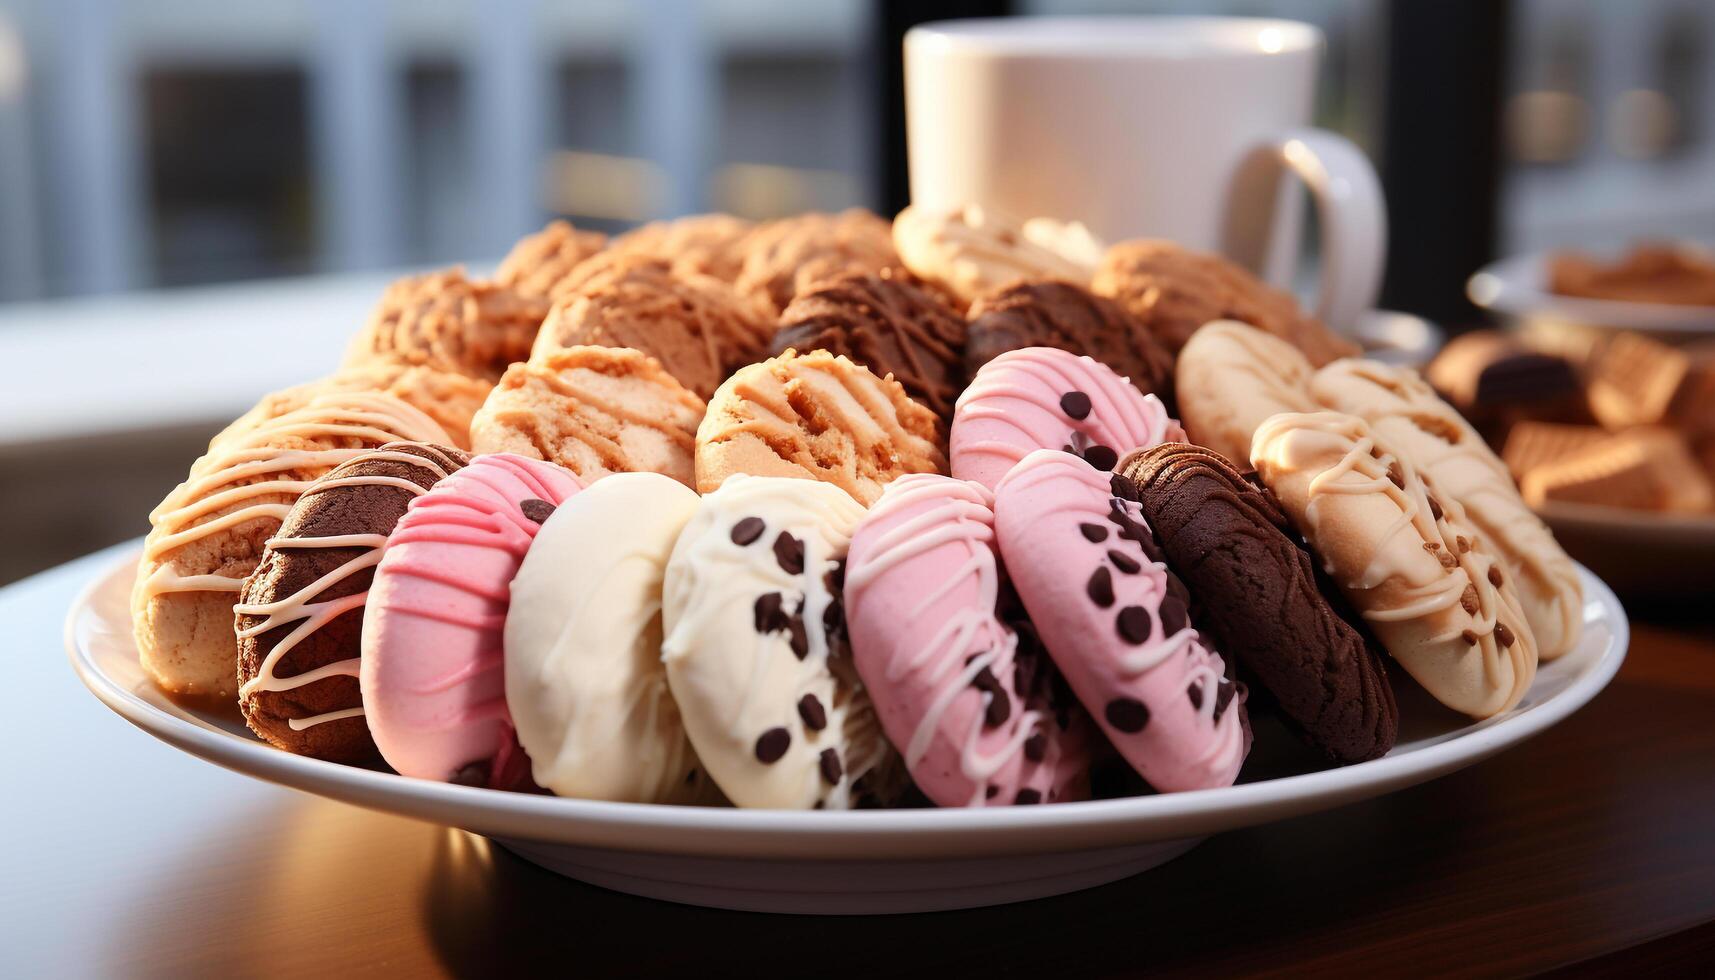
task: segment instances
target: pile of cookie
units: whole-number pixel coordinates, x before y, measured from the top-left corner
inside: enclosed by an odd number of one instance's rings
[[[1272,712],[1332,766],[1383,756],[1399,732],[1390,660],[1447,706],[1481,719],[1514,707],[1543,659],[1570,651],[1582,625],[1579,577],[1478,435],[1415,374],[1371,362],[1282,295],[1225,261],[1155,240],[1103,246],[1079,226],[1042,219],[1018,222],[972,207],[945,212],[811,214],[758,225],[711,215],[650,225],[610,241],[558,221],[519,243],[490,280],[448,270],[392,286],[332,377],[270,395],[221,433],[154,514],[132,599],[140,662],[167,691],[236,703],[256,734],[284,750],[436,780],[603,800],[787,808],[1044,804],[1121,791],[1210,789],[1235,782],[1252,743],[1251,713]]]
[[[1715,344],[1704,342],[1675,347],[1637,332],[1568,329],[1510,334],[1482,330],[1453,339],[1426,371],[1428,380],[1467,415],[1501,452],[1527,500],[1535,508],[1564,503],[1678,514],[1715,513]]]

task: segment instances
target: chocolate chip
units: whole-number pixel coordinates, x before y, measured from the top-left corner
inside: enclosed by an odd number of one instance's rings
[[[524,516],[531,521],[538,524],[543,524],[555,510],[555,505],[545,500],[537,498],[531,498],[520,501],[520,508]]]
[[[1185,627],[1188,621],[1186,601],[1178,596],[1170,594],[1162,599],[1159,608],[1163,638],[1172,636]]]
[[[1078,528],[1086,540],[1093,543],[1099,543],[1105,540],[1109,533],[1107,528],[1101,525],[1089,523],[1081,523]]]
[[[1015,805],[1032,805],[1041,803],[1041,792],[1032,788],[1024,788],[1019,790],[1015,799]]]
[[[824,575],[824,584],[830,592],[838,593],[843,590],[846,567],[846,560],[842,558],[835,561],[833,565]]]
[[[831,785],[837,785],[843,775],[843,766],[836,750],[832,748],[827,748],[820,754],[818,764],[819,771],[824,780]]]
[[[1134,698],[1115,698],[1107,704],[1104,713],[1109,725],[1119,731],[1130,734],[1141,732],[1148,723],[1151,714],[1143,703]]]
[[[1194,682],[1187,687],[1187,696],[1194,710],[1200,710],[1203,699],[1203,688],[1201,682]]]
[[[1494,634],[1498,643],[1504,648],[1510,648],[1514,642],[1514,636],[1511,630],[1507,628],[1504,624],[1497,622],[1494,628]]]
[[[1111,574],[1105,566],[1099,566],[1091,575],[1086,585],[1086,592],[1091,601],[1101,608],[1109,608],[1115,600],[1115,595],[1112,584]]]
[[[766,524],[761,518],[752,516],[743,518],[734,525],[730,533],[731,541],[740,546],[748,546],[757,540],[765,530]]]
[[[1059,403],[1062,410],[1067,416],[1075,420],[1082,420],[1088,417],[1092,408],[1092,402],[1088,395],[1080,391],[1071,391],[1062,395]]]
[[[1115,621],[1118,634],[1126,641],[1133,644],[1143,644],[1149,639],[1152,627],[1152,617],[1144,607],[1132,605],[1120,610]]]
[[[1463,535],[1456,536],[1456,542],[1457,550],[1461,553],[1467,553],[1470,549],[1470,545],[1468,540]]]
[[[468,786],[485,787],[489,784],[491,768],[491,763],[487,761],[476,761],[467,764],[458,769],[452,776],[449,781],[455,784]]]
[[[779,592],[769,592],[758,597],[753,606],[754,629],[759,633],[770,633],[788,628],[788,618],[784,610],[784,600]]]
[[[989,695],[984,717],[985,727],[994,728],[1004,724],[1010,716],[1010,699],[990,668],[986,666],[981,668],[971,682],[973,687]]]
[[[811,731],[822,731],[826,726],[827,720],[825,710],[817,697],[813,694],[806,694],[797,702],[797,711],[806,728]]]
[[[1461,637],[1468,645],[1476,646],[1479,641],[1478,635],[1470,629],[1462,630]]]
[[[1134,559],[1118,550],[1109,550],[1107,556],[1118,570],[1126,574],[1137,574],[1141,569],[1141,565]]]
[[[790,533],[782,531],[776,538],[773,544],[773,552],[780,567],[789,574],[801,574],[804,569],[804,545]]]
[[[784,727],[777,727],[765,731],[756,741],[754,751],[757,759],[766,764],[771,764],[783,757],[790,744],[790,734]]]
[[[823,623],[825,631],[830,637],[842,630],[844,625],[843,602],[837,595],[824,610]]]
[[[1426,497],[1431,511],[1432,516],[1436,521],[1440,521],[1443,517],[1443,511],[1441,506],[1438,501],[1434,496],[1431,495]]]
[[[1491,566],[1488,571],[1487,576],[1488,580],[1494,587],[1498,588],[1503,585],[1503,576],[1501,571],[1498,566]]]
[[[999,787],[995,785],[988,785],[985,789],[985,799],[992,799],[998,795]]]
[[[1469,614],[1476,615],[1480,608],[1480,603],[1474,586],[1467,585],[1461,596],[1461,607]]]
[[[1397,488],[1404,489],[1403,474],[1401,469],[1396,461],[1390,461],[1387,470],[1387,477]]]
[[[1114,449],[1101,445],[1092,445],[1083,452],[1083,458],[1092,466],[1101,471],[1111,471],[1117,464],[1119,460],[1118,454]]]
[[[1213,713],[1213,721],[1218,723],[1236,693],[1236,687],[1230,679],[1222,677],[1217,685],[1216,701]]]
[[[1046,757],[1047,739],[1043,733],[1037,732],[1026,739],[1022,747],[1026,759],[1033,762],[1040,762]]]
[[[797,659],[804,660],[809,652],[809,645],[805,626],[801,615],[794,614],[785,622],[790,649]]]

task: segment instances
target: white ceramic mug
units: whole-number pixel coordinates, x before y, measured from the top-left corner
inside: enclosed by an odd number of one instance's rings
[[[1283,175],[1292,171],[1308,186],[1319,210],[1323,273],[1315,310],[1330,326],[1346,331],[1375,301],[1384,264],[1385,210],[1376,173],[1359,149],[1337,134],[1308,127],[1323,36],[1311,25],[1281,20],[1199,17],[1015,18],[940,22],[913,28],[904,41],[910,182],[913,204],[933,209],[976,203],[1014,216],[1079,220],[1108,242],[1137,237],[1167,238],[1194,249],[1224,253],[1277,285],[1288,285],[1298,262],[1299,198]]]

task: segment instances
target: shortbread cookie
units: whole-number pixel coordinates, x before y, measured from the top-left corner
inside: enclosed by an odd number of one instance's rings
[[[1589,447],[1605,442],[1613,437],[1606,430],[1594,425],[1573,425],[1524,421],[1511,427],[1503,448],[1502,458],[1515,480],[1522,483],[1526,475],[1540,467],[1566,459]]]
[[[469,460],[460,450],[426,444],[394,442],[345,462],[308,486],[268,545],[254,573],[246,580],[235,609],[238,650],[239,704],[251,729],[277,747],[303,755],[345,762],[369,760],[376,750],[365,721],[358,679],[362,620],[369,586],[389,535],[412,501]]]
[[[797,479],[737,476],[701,499],[667,561],[662,594],[663,641],[660,650],[671,689],[698,757],[727,797],[741,808],[842,809],[888,802],[902,768],[883,734],[847,648],[839,595],[849,539],[865,508],[836,486]]]
[[[1516,705],[1534,678],[1538,658],[1535,641],[1509,575],[1457,501],[1446,495],[1358,417],[1334,412],[1278,414],[1265,421],[1256,433],[1251,461],[1335,580],[1395,660],[1441,703],[1477,718],[1491,717]]]
[[[669,374],[706,400],[735,369],[764,358],[773,328],[772,318],[737,295],[725,282],[696,273],[674,274],[665,260],[639,256],[622,256],[589,277],[552,309],[532,347],[532,360],[541,361],[555,351],[576,346],[630,347],[656,358]]]
[[[608,241],[603,233],[577,229],[568,221],[554,220],[540,231],[519,239],[495,271],[495,282],[522,296],[538,299],[555,300],[561,298],[561,284],[580,263],[601,251]]]
[[[1237,320],[1284,339],[1300,349],[1311,363],[1318,366],[1340,357],[1357,355],[1360,349],[1301,311],[1293,297],[1266,285],[1244,269],[1218,256],[1186,250],[1168,241],[1138,240],[1119,243],[1107,251],[1093,281],[1095,292],[1112,297],[1145,322],[1155,337],[1176,353],[1202,325],[1217,319]]]
[[[175,488],[150,515],[151,524],[131,601],[134,634],[143,667],[162,689],[183,694],[234,698],[238,687],[233,607],[241,588],[301,493],[331,468],[384,444],[401,440],[445,444],[449,437],[433,420],[394,396],[375,392],[323,392],[303,405],[220,441],[194,463],[186,480]]]
[[[1589,405],[1598,422],[1611,429],[1660,424],[1666,421],[1675,398],[1690,369],[1691,361],[1684,352],[1639,334],[1625,332],[1617,334],[1601,348],[1586,369]]]
[[[525,359],[548,308],[546,299],[526,297],[498,284],[468,279],[459,268],[401,279],[389,287],[367,323],[350,343],[344,362],[347,366],[390,360],[412,365],[424,365],[493,381],[513,362]]]
[[[948,290],[967,304],[1000,287],[1025,279],[1058,279],[1088,284],[1103,248],[1081,225],[1074,225],[1088,245],[1075,251],[1065,248],[1081,236],[1054,222],[1023,223],[974,204],[953,210],[935,211],[909,205],[895,217],[892,227],[893,245],[909,271]]]
[[[741,292],[782,312],[797,294],[817,282],[850,272],[872,273],[901,264],[893,248],[889,224],[869,211],[855,208],[837,214],[810,213],[766,223],[744,238],[745,260],[734,285]]]
[[[1529,504],[1538,508],[1555,501],[1675,513],[1702,513],[1715,509],[1715,490],[1680,434],[1668,429],[1644,427],[1622,432],[1558,461],[1534,467],[1521,480],[1521,493]]]
[[[803,355],[789,350],[776,357],[740,370],[717,391],[696,434],[696,488],[704,494],[714,491],[732,474],[791,477],[824,481],[840,487],[866,506],[878,498],[882,485],[907,472],[945,472],[947,460],[937,445],[937,422],[931,411],[911,400],[897,382],[877,376],[844,357],[817,350]]]
[[[1583,595],[1579,572],[1548,529],[1524,504],[1504,463],[1488,447],[1480,435],[1415,372],[1361,359],[1335,361],[1319,370],[1311,381],[1311,392],[1324,406],[1361,417],[1442,493],[1459,501],[1472,524],[1510,575],[1543,661],[1557,658],[1575,647],[1583,627]]]
[[[1240,322],[1222,320],[1210,323],[1195,332],[1180,352],[1176,367],[1176,394],[1180,418],[1192,442],[1213,449],[1242,470],[1249,470],[1253,434],[1265,419],[1280,412],[1311,412],[1319,409],[1308,388],[1313,369],[1298,350],[1286,342]]]
[[[475,453],[504,452],[554,462],[572,471],[587,483],[611,472],[657,472],[692,485],[694,438],[706,404],[667,373],[655,359],[633,349],[584,346],[550,352],[546,357],[511,366],[472,422],[472,443]]]
[[[824,281],[797,296],[782,314],[771,347],[772,352],[822,350],[845,356],[879,376],[892,376],[911,397],[927,407],[946,423],[950,423],[954,402],[963,386],[962,352],[966,333],[965,320],[929,292],[886,270],[877,274],[851,274]]]
[[[964,354],[966,371],[971,377],[987,363],[1005,352],[1030,347],[1051,347],[1094,358],[1131,382],[1142,394],[1154,394],[1171,406],[1174,360],[1141,323],[1113,301],[1096,295],[1079,285],[1061,281],[1029,281],[1015,283],[977,299],[968,312],[970,322]]]
[[[670,263],[675,273],[708,275],[730,283],[738,278],[745,258],[744,240],[754,228],[753,223],[725,214],[704,214],[646,224],[614,239],[611,246],[616,253],[661,259]]]

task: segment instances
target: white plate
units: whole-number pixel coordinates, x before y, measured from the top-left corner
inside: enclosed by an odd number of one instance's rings
[[[1471,277],[1467,284],[1467,294],[1475,305],[1518,320],[1526,324],[1559,325],[1603,329],[1626,329],[1648,332],[1669,339],[1686,340],[1715,332],[1715,307],[1617,301],[1564,296],[1550,292],[1547,285],[1547,254],[1537,253],[1506,258],[1488,265]]]
[[[1411,701],[1401,686],[1403,726],[1399,744],[1383,759],[1351,767],[1310,772],[1214,790],[1079,803],[1007,808],[833,812],[762,811],[611,803],[519,794],[426,781],[296,756],[260,743],[237,721],[180,706],[159,692],[144,675],[132,640],[128,598],[136,558],[133,554],[98,577],[71,608],[67,623],[67,652],[82,681],[109,707],[145,731],[187,752],[248,775],[354,804],[462,828],[494,838],[525,858],[570,876],[615,890],[693,904],[751,910],[808,913],[890,913],[982,906],[1063,893],[1127,877],[1178,856],[1211,834],[1326,809],[1390,792],[1469,766],[1552,726],[1591,699],[1613,677],[1625,655],[1630,630],[1624,611],[1604,583],[1585,571],[1585,637],[1576,651],[1543,668],[1518,709],[1477,724]],[[1264,735],[1258,747],[1281,743]]]

